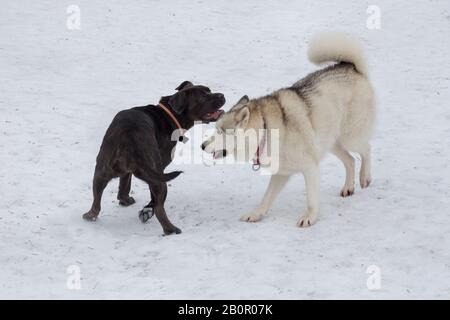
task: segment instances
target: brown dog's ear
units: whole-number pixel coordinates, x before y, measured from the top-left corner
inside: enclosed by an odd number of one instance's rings
[[[186,109],[187,105],[186,93],[184,92],[179,92],[169,97],[168,102],[169,106],[178,114],[180,114]]]
[[[194,85],[189,81],[185,81],[181,83],[175,90],[179,91],[186,88],[191,87]]]

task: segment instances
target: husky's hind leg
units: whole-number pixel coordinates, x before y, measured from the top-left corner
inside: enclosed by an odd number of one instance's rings
[[[361,156],[362,164],[361,162],[360,177],[360,184],[362,188],[367,188],[370,184],[372,180],[371,173],[371,147],[369,143],[368,142],[356,150]]]
[[[353,195],[355,188],[354,189],[355,177],[355,161],[351,154],[346,150],[342,146],[338,141],[331,151],[335,156],[341,160],[344,165],[346,172],[346,176],[345,183],[341,191],[340,195],[343,197],[347,197]]]

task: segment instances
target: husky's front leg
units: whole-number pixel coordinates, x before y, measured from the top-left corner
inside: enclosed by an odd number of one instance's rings
[[[252,214],[244,215],[240,218],[241,221],[250,222],[257,222],[261,220],[266,214],[276,197],[285,185],[289,178],[289,175],[281,175],[277,174],[271,176],[271,179],[267,189],[261,202],[259,206]]]
[[[319,193],[320,171],[318,165],[316,165],[313,167],[308,169],[303,172],[306,186],[307,200],[307,209],[304,215],[300,219],[297,224],[298,227],[308,227],[315,223],[317,219],[319,210]]]

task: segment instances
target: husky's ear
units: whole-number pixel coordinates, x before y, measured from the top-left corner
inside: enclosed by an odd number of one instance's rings
[[[240,105],[242,104],[246,104],[250,102],[248,101],[250,101],[248,96],[246,95],[245,95],[236,103]]]
[[[186,92],[178,92],[168,98],[168,103],[171,108],[178,114],[180,114],[186,109],[187,105]]]
[[[185,81],[181,83],[175,90],[179,91],[186,88],[191,87],[194,85],[189,81]]]
[[[249,119],[250,115],[250,111],[248,107],[244,107],[238,111],[237,112],[235,118],[237,123],[237,127],[240,128],[244,128],[247,126]]]
[[[245,95],[229,110],[232,111],[233,111],[249,103],[250,100],[248,96],[246,95]]]

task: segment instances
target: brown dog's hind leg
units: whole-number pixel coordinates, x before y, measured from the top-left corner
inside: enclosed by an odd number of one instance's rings
[[[153,181],[145,172],[145,170],[140,170],[134,173],[136,177],[148,183],[150,190],[150,194],[152,198],[153,206],[153,210],[156,216],[162,227],[165,234],[169,235],[174,233],[177,234],[181,233],[181,230],[172,224],[168,218],[164,208],[164,203],[166,199],[167,193],[167,185],[165,182],[161,182]],[[139,217],[142,222],[146,222],[150,216],[144,216],[145,212],[141,211]]]
[[[94,174],[93,185],[93,193],[94,199],[90,210],[82,216],[84,219],[90,221],[95,221],[100,213],[101,207],[101,200],[103,192],[108,183],[111,179],[103,176],[99,171],[97,167]]]
[[[152,190],[155,197],[154,207],[153,209],[157,218],[161,225],[165,234],[168,235],[175,233],[176,234],[182,233],[180,229],[173,225],[167,216],[164,207],[164,203],[166,199],[167,193],[167,183],[154,183],[152,186]]]
[[[135,203],[135,199],[134,198],[129,196],[129,193],[131,188],[131,184],[132,174],[128,173],[120,177],[119,188],[117,199],[119,200],[119,204],[123,206],[127,206],[131,205]]]

